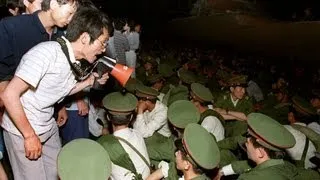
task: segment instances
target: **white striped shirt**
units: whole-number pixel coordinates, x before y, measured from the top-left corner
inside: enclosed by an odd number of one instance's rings
[[[57,102],[62,101],[64,97],[68,95],[77,82],[71,70],[69,63],[58,42],[52,41],[44,42],[37,45],[27,52],[23,57],[16,71],[15,76],[19,77],[30,85],[30,87],[20,98],[24,110],[31,125],[37,134],[41,134],[50,130],[55,123],[53,116],[54,107],[52,106]],[[7,112],[4,113],[2,127],[13,134],[21,135],[21,134],[12,122]],[[69,52],[73,50],[69,47]],[[74,54],[70,52],[70,56],[73,55]],[[72,60],[75,57],[71,57]]]

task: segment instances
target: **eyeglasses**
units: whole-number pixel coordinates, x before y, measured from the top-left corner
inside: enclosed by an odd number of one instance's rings
[[[102,42],[99,38],[95,39],[99,41],[97,42],[100,42],[101,45],[104,49],[106,46],[106,42]]]

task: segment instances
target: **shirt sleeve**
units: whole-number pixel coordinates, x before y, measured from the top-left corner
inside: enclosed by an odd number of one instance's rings
[[[42,43],[33,48],[24,55],[16,71],[15,75],[17,76],[29,84],[33,87],[36,88],[40,81],[43,77],[49,68],[50,64],[50,60],[52,61],[54,54],[51,49],[50,51],[50,47],[46,46]]]
[[[209,116],[205,118],[201,124],[201,126],[205,128],[208,132],[213,134],[218,142],[219,141],[223,139],[224,139],[224,129],[220,121],[216,117],[212,116]]]
[[[135,175],[130,171],[126,169],[112,163],[112,175],[111,173],[112,179],[126,180],[130,180],[134,179]]]
[[[153,119],[146,119],[147,117],[143,114],[138,114],[135,122],[133,126],[133,128],[140,132],[144,138],[146,138],[152,136],[154,132],[155,132],[161,128],[163,126],[164,126],[167,121],[167,110],[168,109],[164,108],[160,110],[158,110],[151,118]]]

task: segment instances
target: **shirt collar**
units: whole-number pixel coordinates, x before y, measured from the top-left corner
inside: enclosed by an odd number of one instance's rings
[[[65,41],[67,46],[70,59],[71,63],[75,63],[79,64],[81,62],[77,61],[76,61],[74,53],[70,42],[63,36],[61,38]]]
[[[41,22],[39,16],[39,12],[41,12],[41,10],[39,10],[30,15],[34,17],[33,18],[35,24],[39,29],[41,32],[42,33],[47,34],[49,35],[46,30],[42,23]]]
[[[113,135],[116,136],[122,137],[128,135],[130,133],[130,129],[128,128],[123,128],[125,129],[121,129],[114,132]]]
[[[234,106],[236,106],[239,100],[240,99],[234,100],[233,99],[231,94],[230,93],[230,98]]]

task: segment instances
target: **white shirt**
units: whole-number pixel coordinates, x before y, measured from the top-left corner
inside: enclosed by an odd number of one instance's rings
[[[320,124],[316,122],[313,122],[309,124],[306,126],[313,130],[317,133],[320,134]]]
[[[306,137],[304,134],[297,130],[292,127],[293,126],[288,125],[284,125],[285,128],[291,132],[294,137],[296,141],[296,143],[294,147],[287,149],[286,150],[290,157],[294,160],[301,160],[305,145]],[[310,158],[314,156],[316,151],[315,147],[311,141],[309,139],[309,145],[305,160],[305,168],[312,168],[316,167],[314,164],[309,161]],[[306,126],[306,124],[302,123],[294,123],[296,124],[304,126]]]
[[[53,41],[49,41],[38,44],[31,49],[23,56],[17,69],[15,75],[30,85],[31,88],[21,95],[20,100],[27,118],[32,127],[37,135],[42,134],[50,130],[56,123],[53,114],[54,110],[53,105],[57,102],[62,101],[70,92],[72,90],[76,83],[75,77],[72,72],[69,63],[58,42]],[[6,131],[22,136],[11,120],[7,112],[4,112],[2,126]],[[75,59],[72,49],[68,48],[69,50],[70,59]],[[67,44],[71,44],[67,40]]]
[[[167,112],[168,108],[162,103],[160,101],[156,101],[155,107],[151,112],[147,111],[142,114],[138,114],[135,123],[133,124],[133,128],[141,133],[144,138],[146,138],[152,136],[154,132],[157,132],[166,137],[170,137],[171,136],[171,132],[168,125],[167,116]]]
[[[201,124],[201,126],[205,128],[207,131],[215,136],[217,142],[218,141],[223,140],[225,138],[224,133],[225,132],[224,128],[219,119],[213,116],[206,116]]]
[[[102,108],[96,108],[91,104],[89,104],[89,111],[88,120],[89,132],[93,135],[97,137],[99,137],[102,133],[102,131],[103,127],[107,127],[107,120],[105,119],[106,111]],[[97,121],[99,118],[104,124],[104,126],[101,126]]]
[[[239,99],[235,100],[233,100],[231,93],[230,96],[232,102],[235,108],[236,106],[239,101]]]
[[[126,140],[136,148],[145,158],[148,162],[150,164],[149,156],[148,155],[146,146],[143,138],[139,132],[133,129],[127,128],[126,128],[114,132],[114,136],[120,137]],[[125,143],[121,141],[119,141],[122,146],[126,152],[127,152],[137,171],[137,173],[141,174],[143,179],[145,179],[150,175],[150,171],[149,168],[138,154],[130,147]],[[111,176],[110,178],[114,180],[131,180],[134,176],[134,174],[128,170],[112,163],[112,169]]]
[[[257,83],[251,80],[248,83],[248,87],[246,88],[246,92],[247,92],[249,97],[253,97],[257,102],[262,101],[264,99],[262,90],[260,88]]]

